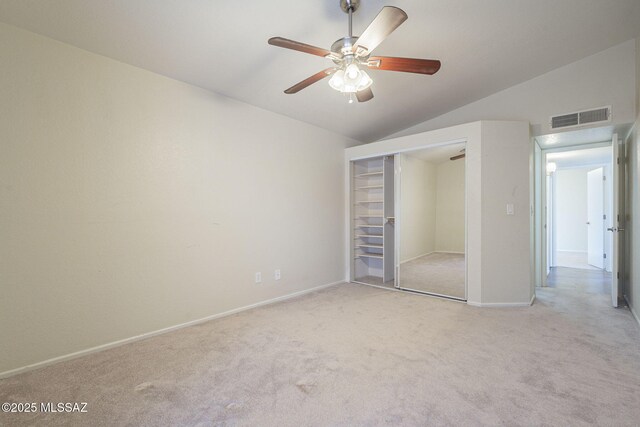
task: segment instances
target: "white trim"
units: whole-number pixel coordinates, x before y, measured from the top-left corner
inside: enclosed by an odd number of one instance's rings
[[[450,297],[442,295],[437,294],[429,293],[422,291],[406,288],[401,288],[391,287],[379,285],[356,281],[355,280],[348,283],[362,285],[386,290],[398,292],[406,294],[410,294],[419,296],[435,298],[440,300],[466,304],[465,300],[454,297]]]
[[[472,301],[467,301],[467,304],[476,307],[493,307],[497,308],[520,307],[528,307],[532,305],[536,297],[534,292],[529,302],[511,303],[483,303]]]
[[[569,145],[563,145],[559,147],[547,147],[545,148],[541,147],[541,151],[545,151],[548,153],[552,153],[570,151],[574,151],[584,149],[597,148],[611,146],[611,138],[605,141],[597,142],[586,142],[588,143],[580,142]]]
[[[337,285],[345,283],[342,279],[340,281],[329,283],[278,297],[245,306],[180,324],[135,336],[112,342],[56,357],[39,362],[3,372],[0,372],[0,379],[6,378],[33,370],[98,352],[149,338],[166,333],[192,326],[252,309],[280,302]]]
[[[347,158],[349,162],[366,159],[390,155],[401,154],[414,151],[431,148],[435,148],[447,145],[461,143],[467,143],[468,138],[459,138],[430,144],[414,146],[402,148],[394,148],[383,151],[376,151],[375,154],[367,154],[351,157]],[[379,143],[391,141],[393,139],[377,141]],[[414,135],[406,135],[409,136],[416,136]],[[347,147],[346,151],[349,151]],[[427,131],[426,133],[431,131]]]
[[[453,251],[452,251],[437,250],[433,252],[435,253],[452,254],[461,255],[465,255],[465,252]]]
[[[639,326],[640,324],[640,318],[635,311],[633,307],[630,303],[626,295],[623,295],[623,297],[627,304],[627,306],[629,309],[632,315],[635,319],[637,322]]]
[[[401,289],[395,287],[373,284],[359,281],[355,280],[352,280],[347,283],[361,285],[387,290],[401,292]]]

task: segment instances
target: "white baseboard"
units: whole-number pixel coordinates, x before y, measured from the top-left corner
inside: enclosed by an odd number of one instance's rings
[[[424,256],[430,255],[434,253],[435,252],[428,252],[405,260],[400,262],[400,264],[402,264],[415,260]]]
[[[633,307],[630,303],[626,296],[627,295],[623,295],[624,300],[625,300],[630,311],[633,317],[634,317],[640,327],[640,318],[635,311]]]
[[[3,372],[0,372],[0,379],[9,377],[55,364],[60,362],[69,360],[138,341],[162,334],[170,332],[216,319],[232,315],[237,313],[287,300],[330,287],[345,283],[344,281],[340,281],[329,283],[260,302],[227,311],[184,323],[135,336],[112,342],[71,353]]]
[[[528,307],[532,305],[536,297],[534,292],[529,302],[497,303],[484,303],[472,301],[467,301],[467,304],[472,306],[479,307],[493,307],[497,308],[518,307]]]
[[[437,254],[435,253],[450,254],[463,255],[466,253],[465,252],[445,251],[441,251],[438,250],[426,253],[401,261],[400,265],[417,259],[428,255]]]

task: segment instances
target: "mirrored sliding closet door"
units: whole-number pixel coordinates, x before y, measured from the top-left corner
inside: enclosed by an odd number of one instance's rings
[[[399,194],[396,202],[398,219],[397,224],[399,236],[398,261],[398,288],[462,300],[466,299],[466,265],[465,256],[466,234],[465,195],[465,143],[456,143],[399,154],[395,157],[398,163]]]

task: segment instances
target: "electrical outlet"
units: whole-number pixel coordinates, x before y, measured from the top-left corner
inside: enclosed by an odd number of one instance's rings
[[[256,272],[255,275],[255,283],[258,284],[262,282],[261,273],[262,272]]]
[[[274,276],[275,280],[280,280],[281,278],[281,273],[280,269],[276,269],[274,273]]]

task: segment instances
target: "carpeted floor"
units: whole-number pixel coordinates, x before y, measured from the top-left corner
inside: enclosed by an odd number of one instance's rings
[[[579,292],[598,293],[605,294],[609,296],[611,295],[612,274],[603,270],[597,269],[589,270],[577,268],[555,267],[550,269],[550,273],[547,278],[547,286],[552,287],[559,287],[566,290],[572,289]]]
[[[0,402],[88,402],[86,414],[0,414],[0,425],[118,425],[341,426],[364,425],[552,425],[559,426],[602,425],[631,426],[640,423],[640,329],[628,310],[611,308],[606,294],[583,291],[574,283],[565,288],[559,279],[555,288],[539,289],[537,302],[530,308],[474,308],[461,303],[353,284],[344,284],[286,302],[271,305],[6,379],[0,381]]]
[[[465,299],[465,258],[464,254],[456,254],[435,252],[407,262],[400,265],[400,287],[414,290]]]

